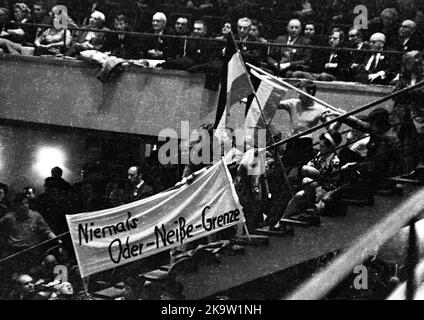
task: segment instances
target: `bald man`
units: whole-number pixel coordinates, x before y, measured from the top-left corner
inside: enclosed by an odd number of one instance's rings
[[[356,77],[356,80],[364,83],[385,85],[389,84],[391,80],[395,77],[395,70],[396,65],[394,62],[395,57],[382,53],[369,53],[365,58],[362,64],[359,72]],[[385,50],[386,42],[386,36],[382,33],[375,33],[370,37],[370,42],[371,50],[380,51]]]
[[[152,187],[147,184],[143,179],[142,169],[138,166],[134,166],[128,170],[128,174],[129,188],[127,192],[127,203],[132,203],[149,197],[153,195],[154,191]]]
[[[268,65],[278,76],[285,77],[291,77],[294,71],[308,71],[312,53],[310,49],[287,47],[276,47],[278,46],[272,48],[268,59]],[[276,39],[275,43],[288,46],[293,45],[310,45],[310,40],[301,35],[302,33],[302,23],[297,19],[293,19],[288,23],[287,30],[287,35],[280,36]]]

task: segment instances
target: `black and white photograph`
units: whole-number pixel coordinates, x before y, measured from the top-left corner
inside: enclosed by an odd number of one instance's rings
[[[0,300],[133,301],[160,302],[151,315],[163,319],[266,317],[269,301],[329,301],[424,300],[424,0],[11,0],[0,0]]]

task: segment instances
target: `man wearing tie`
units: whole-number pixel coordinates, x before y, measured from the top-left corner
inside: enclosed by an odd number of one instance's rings
[[[130,187],[127,193],[127,203],[132,203],[149,197],[154,195],[154,191],[152,187],[147,184],[143,179],[142,171],[140,167],[135,166],[128,169],[128,179]]]
[[[289,46],[296,45],[310,45],[310,40],[301,35],[302,31],[302,23],[297,19],[292,19],[289,23],[287,29],[288,34],[277,38],[275,43],[284,45],[282,48],[277,46],[272,48],[268,59],[268,64],[271,69],[274,70],[277,75],[284,77],[291,77],[294,71],[308,71],[312,53],[311,49],[303,48],[294,48]]]
[[[393,67],[391,63],[391,59],[383,53],[371,53],[365,58],[363,66],[363,70],[358,74],[357,78],[360,82],[374,84],[387,85],[394,78]],[[381,33],[374,33],[370,39],[371,49],[376,51],[380,51],[384,50],[386,39],[385,35]]]

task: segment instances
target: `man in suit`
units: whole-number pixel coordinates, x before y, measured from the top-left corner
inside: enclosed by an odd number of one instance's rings
[[[319,61],[314,62],[315,66],[313,67],[319,72],[314,73],[299,71],[294,72],[293,77],[298,78],[302,78],[311,80],[326,81],[343,80],[346,75],[346,69],[349,63],[350,59],[350,54],[343,51],[336,50],[334,49],[340,48],[344,40],[344,32],[338,28],[334,28],[329,38],[329,46],[335,50],[325,53],[320,57]]]
[[[235,35],[235,40],[243,43],[238,43],[244,61],[250,63],[254,65],[258,65],[260,58],[262,54],[261,48],[259,46],[246,43],[247,42],[254,42],[258,41],[251,35],[252,20],[246,17],[245,17],[238,20],[237,27],[237,35]]]
[[[394,65],[392,62],[393,60],[388,56],[381,53],[372,53],[367,56],[363,62],[361,70],[357,75],[355,79],[363,83],[386,85],[390,83],[393,79],[395,75],[393,69]],[[384,50],[385,46],[386,38],[384,34],[380,33],[374,33],[370,39],[371,49],[376,51],[380,51]]]
[[[168,58],[174,59],[178,56],[183,57],[186,53],[186,47],[187,43],[186,39],[169,39],[170,45]],[[171,33],[171,35],[182,36],[190,36],[189,27],[189,18],[185,16],[181,16],[176,20],[174,29]]]
[[[75,56],[81,52],[88,50],[94,50],[101,51],[106,37],[105,33],[85,30],[87,31],[79,31],[76,35],[76,40],[66,54],[68,56]],[[84,29],[97,29],[107,31],[110,30],[104,26],[106,19],[105,15],[99,11],[95,11],[90,15],[89,25]]]
[[[110,52],[112,56],[114,56],[125,59],[137,59],[141,58],[142,54],[142,50],[139,46],[140,40],[136,37],[131,35],[119,34],[107,34],[103,47],[103,52]],[[123,14],[118,14],[115,18],[114,23],[114,27],[116,31],[126,32],[130,31],[128,18]]]
[[[411,20],[404,20],[401,24],[399,31],[400,42],[400,46],[399,51],[409,52],[412,51],[423,51],[424,47],[423,43],[420,40],[416,32],[416,23]]]
[[[127,203],[131,203],[150,197],[154,195],[154,191],[152,187],[147,184],[143,179],[142,171],[140,167],[135,166],[128,169],[128,180],[131,188],[127,192]]]
[[[355,75],[356,75],[363,62],[367,56],[367,52],[361,50],[371,50],[369,43],[363,41],[363,33],[362,29],[358,29],[354,27],[349,29],[348,38],[348,43],[349,47],[356,50],[351,52],[351,59],[348,66],[347,70],[347,74],[348,80],[353,80]]]
[[[268,58],[268,66],[278,75],[284,77],[290,76],[295,71],[301,70],[302,71],[307,71],[311,60],[311,50],[306,48],[296,48],[284,46],[285,47],[273,47]],[[287,29],[288,35],[281,36],[276,39],[275,43],[285,45],[310,45],[310,41],[301,35],[302,31],[302,27],[301,22],[297,19],[292,19],[289,23]]]
[[[144,54],[146,59],[161,60],[166,60],[169,55],[170,43],[169,39],[165,39],[160,37],[162,35],[167,33],[166,27],[167,23],[167,18],[165,14],[161,12],[154,13],[152,20],[152,28],[153,30],[149,33],[153,33],[159,37],[149,37],[145,39],[145,50]]]

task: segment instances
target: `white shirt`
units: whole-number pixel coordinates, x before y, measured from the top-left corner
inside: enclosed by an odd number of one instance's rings
[[[370,70],[372,66],[374,61],[375,61],[374,65],[377,66],[379,62],[381,57],[381,53],[377,53],[377,54],[372,55],[368,62],[366,66],[366,71],[368,71]]]

